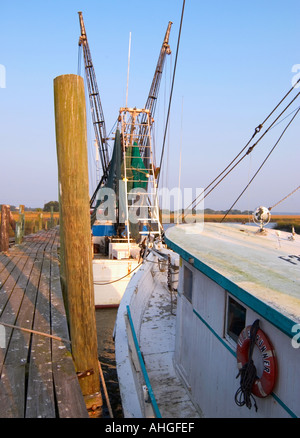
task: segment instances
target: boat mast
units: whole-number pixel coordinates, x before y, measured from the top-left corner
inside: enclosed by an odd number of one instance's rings
[[[81,35],[79,39],[79,46],[82,46],[84,59],[86,76],[90,103],[93,123],[102,167],[103,175],[101,179],[101,185],[105,184],[108,176],[109,160],[106,131],[104,116],[97,84],[96,77],[88,42],[83,19],[82,13],[78,11],[81,31]],[[97,187],[96,192],[97,192],[99,187]]]
[[[168,24],[156,67],[154,75],[145,106],[145,110],[149,110],[150,118],[153,120],[160,86],[161,78],[165,61],[166,55],[171,54],[171,50],[169,44],[169,37],[172,24],[171,20]],[[145,112],[142,119],[142,124],[140,128],[139,139],[139,143],[141,146],[141,155],[144,156],[146,151],[145,149],[147,136],[146,136],[144,131],[147,130],[147,116]]]
[[[169,44],[169,38],[172,22],[170,21],[167,28],[164,40],[162,45],[157,64],[155,72],[145,107],[146,110],[147,108],[150,112],[150,116],[153,118],[155,110],[156,103],[158,95],[160,83],[166,56],[171,54],[171,50]]]

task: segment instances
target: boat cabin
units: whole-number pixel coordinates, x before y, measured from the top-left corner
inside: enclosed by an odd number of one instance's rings
[[[195,405],[201,409],[205,417],[300,417],[299,395],[300,391],[299,363],[300,357],[300,236],[269,229],[262,231],[254,226],[236,224],[198,223],[176,226],[168,229],[166,233],[166,244],[180,256],[175,352],[175,365]],[[256,377],[246,403],[242,397],[239,370],[249,359],[250,331],[256,321],[259,329],[254,337],[252,358],[255,366]]]

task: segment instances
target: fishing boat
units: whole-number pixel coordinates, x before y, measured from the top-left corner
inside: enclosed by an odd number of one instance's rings
[[[157,189],[157,181],[159,170],[155,165],[153,145],[153,137],[154,115],[166,56],[171,53],[169,42],[169,38],[172,22],[168,23],[155,70],[148,97],[144,108],[130,108],[126,105],[119,110],[117,125],[111,137],[107,136],[103,111],[84,23],[82,12],[78,12],[81,32],[79,40],[79,46],[83,52],[87,87],[96,141],[97,150],[100,157],[102,169],[102,176],[90,200],[92,242],[94,252],[93,265],[95,308],[108,307],[118,307],[131,276],[141,265],[142,257],[146,247],[155,239],[160,239],[162,230],[159,212]],[[113,153],[109,155],[109,141],[113,142]]]
[[[268,417],[299,417],[300,378],[297,373],[300,331],[300,240],[297,234],[265,228],[270,218],[270,211],[260,206],[253,216],[253,221],[260,226],[219,223],[198,223],[177,225],[164,232],[161,225],[157,196],[157,170],[153,158],[151,135],[156,96],[164,59],[169,50],[168,39],[171,22],[168,26],[147,103],[143,109],[125,107],[120,109],[112,157],[108,157],[104,120],[82,17],[80,14],[81,31],[80,44],[84,50],[87,79],[96,135],[102,162],[103,175],[91,200],[91,221],[95,255],[94,260],[95,306],[118,306],[114,335],[117,370],[124,418],[137,418]],[[261,131],[262,125],[258,125],[252,138]],[[246,153],[255,148],[256,142]]]
[[[212,418],[298,418],[300,414],[299,394],[300,380],[298,373],[300,338],[300,236],[294,232],[281,231],[268,227],[272,207],[259,206],[252,214],[251,224],[198,222],[176,225],[167,229],[162,240],[150,247],[138,272],[133,274],[119,306],[115,328],[115,350],[118,376],[124,416],[128,418]],[[256,146],[261,139],[280,118],[291,103],[290,102],[255,143],[250,144],[263,127],[264,122],[257,127],[245,147],[203,192],[209,193],[212,184],[216,187]],[[237,199],[243,194],[279,142],[286,130],[299,112],[299,107],[258,170]],[[294,85],[276,108],[287,98],[294,88]],[[274,109],[265,120],[272,116]]]
[[[299,402],[300,379],[297,372],[299,361],[300,315],[300,235],[247,225],[229,223],[180,224],[167,229],[165,239],[168,248],[153,249],[141,269],[131,279],[120,305],[115,329],[116,360],[125,417],[199,418],[204,417],[247,417],[251,418],[268,417],[300,417]]]

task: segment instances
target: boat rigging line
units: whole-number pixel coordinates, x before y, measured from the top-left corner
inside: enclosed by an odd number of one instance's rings
[[[77,75],[80,76],[81,76],[81,60],[82,52],[81,48],[82,49],[81,45],[78,45],[78,55],[77,70]]]
[[[147,255],[148,254],[144,254],[143,257],[143,261],[137,264],[138,265],[125,275],[119,278],[108,282],[104,282],[94,281],[93,283],[97,285],[108,285],[119,281],[129,276],[130,275],[143,264],[146,259],[147,262],[151,262],[148,260],[147,261],[145,255]],[[160,256],[167,259],[168,257],[164,254],[153,248],[150,250],[156,253]],[[157,262],[153,262],[152,260],[152,263],[159,263]]]
[[[249,140],[243,148],[227,166],[197,197],[188,205],[187,210],[191,207],[194,208],[208,196],[225,178],[228,174],[232,172],[235,167],[248,155],[249,155],[266,134],[275,126],[275,124],[281,117],[284,113],[299,96],[300,92],[298,92],[294,98],[290,102],[277,117],[270,125],[256,142],[251,146],[249,146],[254,137],[260,132],[263,127],[265,123],[288,96],[293,90],[300,82],[300,78],[291,88],[274,108],[260,125],[257,126],[253,134]],[[246,149],[248,146],[248,150],[236,163],[235,162]],[[206,193],[206,192],[214,183],[217,183]],[[196,201],[205,193],[205,195],[196,203]],[[184,219],[188,213],[183,216],[183,220]],[[220,180],[219,178],[223,175],[223,176]]]
[[[131,47],[131,31],[129,34],[129,40],[128,57],[128,63],[127,76],[126,93],[126,99],[125,106],[127,109],[128,95],[129,79],[130,65]]]
[[[94,282],[94,284],[99,285],[108,285],[119,281],[123,279],[132,274],[132,272],[139,268],[143,263],[142,261],[141,263],[140,263],[128,273],[125,275],[115,280],[114,280],[107,282]]]
[[[162,150],[161,155],[159,168],[162,169],[162,164],[164,153],[166,137],[167,132],[168,128],[170,111],[172,99],[174,85],[175,75],[177,64],[178,54],[181,35],[181,32],[183,19],[185,4],[185,0],[183,0],[183,4],[182,9],[181,18],[178,37],[174,67],[172,81],[170,95],[168,109],[165,127],[164,134]],[[160,176],[160,172],[157,177],[157,185],[158,187]]]
[[[269,211],[278,205],[292,195],[300,188],[300,186],[299,186],[290,193],[286,196],[271,207],[268,208]]]
[[[225,214],[221,220],[221,224],[227,216],[241,197],[253,181],[268,159],[282,138],[284,134],[295,118],[299,112],[300,108],[299,107],[297,111],[294,115],[281,134],[273,147],[256,172],[244,189]]]

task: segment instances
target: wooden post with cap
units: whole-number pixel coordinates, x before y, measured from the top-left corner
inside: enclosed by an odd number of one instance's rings
[[[61,249],[63,258],[63,266],[68,306],[68,313],[73,357],[82,392],[88,409],[92,408],[102,412],[102,398],[100,388],[100,378],[98,364],[97,340],[92,266],[90,217],[89,200],[87,148],[86,109],[83,77],[71,74],[59,76],[54,79],[54,94],[55,116],[60,212],[60,224],[63,240]]]

